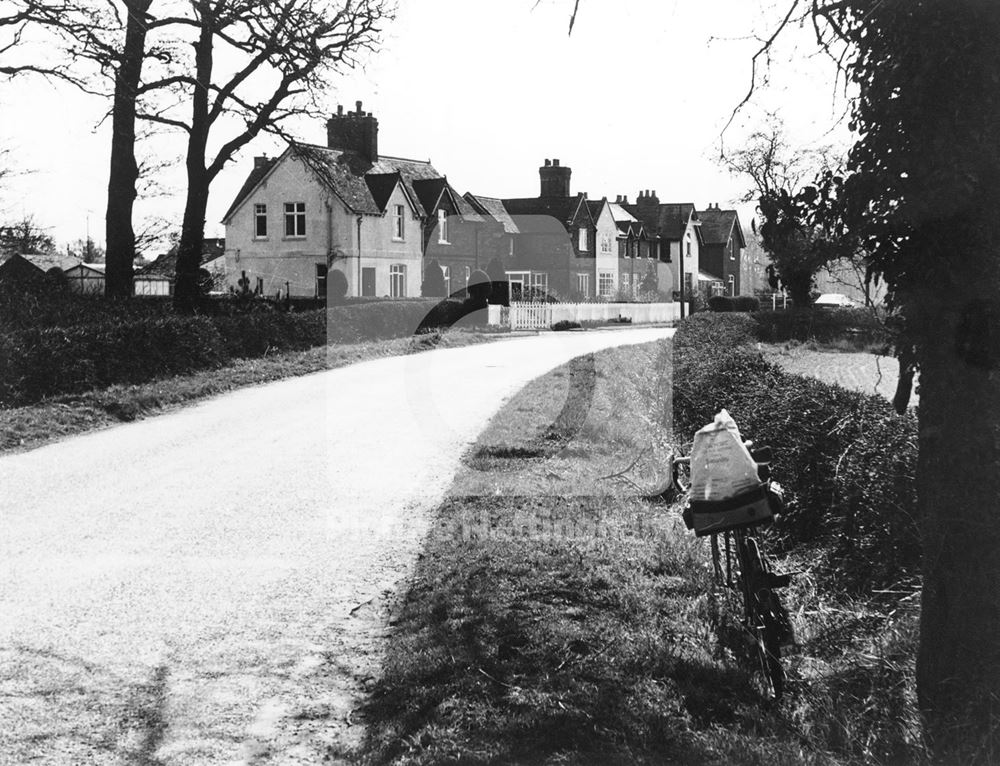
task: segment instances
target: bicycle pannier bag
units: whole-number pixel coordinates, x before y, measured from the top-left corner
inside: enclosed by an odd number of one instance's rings
[[[765,487],[758,477],[757,466],[744,443],[736,423],[724,408],[716,416],[713,422],[698,431],[695,435],[691,458],[691,471],[690,514],[696,536],[703,536],[731,529],[753,526],[768,522],[773,518]]]

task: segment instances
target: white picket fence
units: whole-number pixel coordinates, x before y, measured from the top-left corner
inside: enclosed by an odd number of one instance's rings
[[[508,326],[513,330],[532,329],[546,329],[561,321],[605,321],[615,318],[630,318],[633,324],[671,322],[680,318],[680,303],[558,303],[512,302],[510,308],[491,304],[488,308],[488,320],[491,325]]]

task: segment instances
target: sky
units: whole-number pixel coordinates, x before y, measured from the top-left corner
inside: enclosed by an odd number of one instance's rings
[[[752,55],[780,21],[786,0],[582,0],[573,34],[566,34],[573,0],[400,0],[395,20],[389,22],[379,51],[366,57],[362,66],[332,80],[325,100],[332,114],[339,103],[352,110],[357,99],[379,119],[379,151],[384,154],[430,160],[458,191],[501,197],[535,196],[538,192],[538,167],[551,157],[572,168],[572,193],[586,191],[591,199],[654,189],[661,201],[733,206],[747,189],[747,180],[732,177],[719,164],[720,143],[734,149],[773,112],[784,122],[790,141],[798,147],[848,146],[844,99],[837,94],[833,64],[817,52],[811,28],[789,28],[780,40],[753,96],[723,135],[723,128],[749,88]],[[10,147],[16,174],[0,192],[0,220],[31,215],[63,245],[90,236],[102,244],[109,138],[104,101],[40,81],[21,78],[0,85],[0,146]],[[137,216],[156,216],[179,228],[183,206],[182,139],[160,138],[156,155],[176,165],[157,174],[161,193],[139,203]],[[220,221],[258,154],[279,154],[283,146],[267,135],[254,141],[223,171],[212,188],[205,236],[225,236]],[[325,144],[324,121],[308,120],[292,126],[300,140]],[[738,204],[745,225],[753,205]]]

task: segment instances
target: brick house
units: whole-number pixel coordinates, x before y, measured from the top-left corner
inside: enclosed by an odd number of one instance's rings
[[[421,200],[433,197],[429,184],[418,193],[417,182],[444,178],[428,161],[379,155],[377,119],[357,103],[355,112],[345,114],[342,107],[327,121],[327,146],[293,143],[277,158],[259,157],[222,221],[226,226],[226,270],[228,282],[235,286],[244,275],[251,285],[262,284],[263,293],[287,292],[296,297],[325,295],[329,269],[339,270],[347,280],[349,296],[419,297],[422,279],[422,258],[427,226],[437,226]],[[440,207],[447,210],[457,196],[448,189],[448,195],[438,195]]]
[[[702,271],[714,277],[721,282],[722,293],[731,296],[743,294],[742,275],[742,262],[746,243],[736,210],[721,210],[717,204],[711,205],[706,210],[698,211],[698,217],[701,222],[702,245],[700,252],[700,267]]]
[[[518,243],[507,271],[511,289],[511,298],[536,292],[564,299],[613,294],[618,281],[617,258],[614,253],[599,253],[601,244],[598,240],[598,223],[593,216],[585,194],[570,195],[571,168],[561,165],[559,159],[547,160],[539,169],[540,191],[539,197],[503,199],[502,203],[518,229]],[[601,222],[601,232],[614,231],[613,220],[608,212]]]
[[[659,290],[677,295],[683,278],[685,294],[691,294],[697,286],[699,278],[700,250],[702,244],[701,223],[694,205],[690,203],[660,203],[655,191],[641,191],[635,204],[622,203],[622,207],[642,222],[647,236],[654,244],[654,260],[665,267],[658,266]]]
[[[446,295],[465,295],[472,273],[478,269],[484,269],[490,257],[485,250],[492,239],[492,231],[502,226],[490,217],[480,214],[466,197],[460,195],[451,187],[445,177],[416,180],[413,185],[426,215],[423,241],[424,267],[433,260],[443,269]]]

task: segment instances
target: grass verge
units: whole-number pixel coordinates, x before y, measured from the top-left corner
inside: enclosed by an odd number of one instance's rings
[[[30,449],[70,436],[162,413],[183,405],[240,388],[322,371],[371,359],[415,353],[436,348],[451,348],[492,340],[503,335],[452,331],[393,339],[316,347],[305,350],[276,353],[256,358],[236,360],[219,368],[133,385],[116,385],[83,393],[54,396],[34,404],[18,407],[0,407],[0,454]]]
[[[733,637],[737,609],[726,590],[715,583],[707,543],[685,531],[677,508],[645,497],[663,483],[662,464],[673,438],[665,424],[672,407],[671,350],[665,343],[617,349],[578,359],[531,383],[501,410],[472,447],[437,515],[408,588],[395,609],[383,671],[364,710],[369,732],[362,761],[381,764],[496,763],[860,764],[918,763],[923,759],[912,691],[917,610],[908,592],[850,597],[828,591],[807,555],[778,562],[778,569],[801,572],[786,594],[799,644],[786,661],[790,682],[782,705],[767,707]]]

